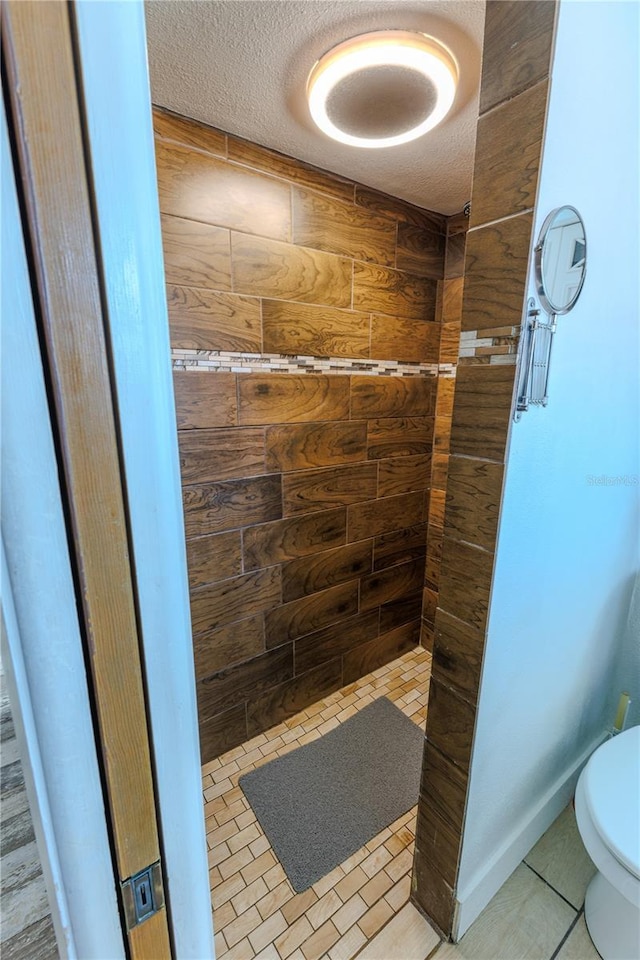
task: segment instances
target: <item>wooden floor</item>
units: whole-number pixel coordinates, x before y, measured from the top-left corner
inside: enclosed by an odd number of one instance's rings
[[[58,955],[53,927],[33,827],[24,781],[4,675],[0,673],[0,720],[1,742],[0,779],[0,952],[3,960],[54,960]]]
[[[319,702],[303,712],[203,767],[203,786],[217,957],[226,960],[251,960],[255,957],[289,960],[348,960],[361,950],[408,903],[417,807],[412,809],[306,892],[296,896],[237,782],[241,774],[323,735],[379,696],[386,696],[424,729],[431,659],[423,649],[419,648]],[[418,914],[411,923],[422,937],[430,932],[433,947],[440,941]]]

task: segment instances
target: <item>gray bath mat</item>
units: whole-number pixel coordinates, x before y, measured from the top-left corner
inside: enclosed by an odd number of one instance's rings
[[[303,892],[417,803],[424,736],[419,727],[386,698],[379,698],[324,736],[242,776],[239,782],[295,891]]]

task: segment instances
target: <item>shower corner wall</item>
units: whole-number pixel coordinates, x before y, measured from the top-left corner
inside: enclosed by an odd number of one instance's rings
[[[443,505],[452,375],[457,353],[455,242],[450,241],[445,279],[446,218],[176,115],[153,110],[182,475],[202,758],[205,763],[415,647],[421,639],[428,527],[436,538]],[[448,383],[440,392],[441,363]],[[432,482],[437,494],[430,505]]]
[[[532,240],[533,217],[543,142],[557,3],[542,0],[488,0],[486,12],[481,89],[469,230],[466,241],[459,355],[451,427],[442,545],[437,597],[426,592],[425,612],[434,614],[423,630],[434,643],[412,886],[412,900],[447,938],[455,935],[457,882],[479,689],[512,408],[518,342],[524,306]]]

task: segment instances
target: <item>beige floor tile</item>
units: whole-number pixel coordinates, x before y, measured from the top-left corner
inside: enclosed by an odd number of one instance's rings
[[[281,912],[277,911],[249,934],[249,940],[254,950],[258,952],[264,949],[267,945],[272,943],[275,939],[286,930],[287,924]]]
[[[367,912],[368,907],[364,900],[357,893],[337,911],[333,917],[333,922],[339,931],[341,935],[345,934],[350,927],[361,917]]]
[[[262,920],[256,908],[252,907],[225,927],[224,932],[224,937],[229,947],[233,947],[242,940],[250,933],[261,924]]]
[[[250,945],[249,940],[245,938],[234,946],[234,947],[222,956],[219,960],[251,960],[254,956],[254,952]]]
[[[556,960],[600,960],[600,956],[594,946],[588,933],[584,917],[582,915],[574,928],[557,955]]]
[[[296,920],[288,929],[275,940],[275,945],[284,960],[306,940],[315,933],[308,919],[303,915]]]
[[[394,912],[391,906],[385,899],[381,899],[362,916],[357,923],[359,927],[367,939],[371,939],[386,922],[390,919]]]
[[[263,919],[268,917],[280,908],[285,908],[291,900],[292,892],[288,882],[283,882],[270,891],[265,897],[258,901],[256,905]],[[288,923],[293,922],[288,918],[286,918]]]
[[[351,928],[330,950],[328,955],[331,960],[351,960],[366,942],[367,939],[357,925]]]
[[[585,849],[577,827],[573,806],[569,805],[556,820],[525,858],[526,862],[556,890],[578,909],[583,906],[586,889],[596,870]]]
[[[394,912],[398,912],[403,905],[408,901],[410,893],[411,883],[411,877],[409,874],[404,877],[390,889],[384,898],[391,907]]]
[[[344,905],[335,889],[330,890],[306,911],[306,915],[314,929],[318,929]]]
[[[358,865],[348,873],[346,877],[338,883],[335,889],[342,901],[345,902],[364,885],[368,882],[368,877]]]
[[[383,871],[382,871],[365,885],[360,891],[361,896],[369,906],[376,902],[382,896],[392,887],[393,883],[390,877]]]
[[[358,956],[358,960],[425,960],[439,943],[439,937],[427,922],[412,904],[407,904],[364,948]]]
[[[319,960],[327,955],[328,950],[339,940],[340,934],[330,919],[300,946],[306,960]]]
[[[283,913],[288,924],[292,924],[297,918],[307,911],[318,901],[318,897],[316,893],[313,889],[308,889],[302,893],[294,895],[289,901],[283,909]]]
[[[521,863],[458,944],[444,944],[436,953],[436,960],[543,960],[550,958],[575,918],[575,911],[560,897],[525,865]]]

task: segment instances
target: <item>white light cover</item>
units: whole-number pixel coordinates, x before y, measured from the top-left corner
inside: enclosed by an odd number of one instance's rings
[[[378,31],[352,38],[333,48],[316,63],[309,75],[307,83],[307,95],[311,116],[318,127],[331,138],[348,145],[365,148],[379,148],[395,146],[416,139],[432,129],[444,119],[454,101],[458,78],[457,64],[451,52],[437,40],[425,34],[405,31]],[[378,66],[394,66],[414,70],[425,76],[434,86],[436,93],[436,104],[422,122],[401,133],[390,137],[368,138],[353,136],[338,128],[328,116],[326,105],[332,91],[342,80],[362,69],[369,69]]]

